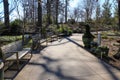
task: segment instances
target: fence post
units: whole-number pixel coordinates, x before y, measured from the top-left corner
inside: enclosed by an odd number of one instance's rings
[[[98,44],[100,47],[101,43],[101,34],[102,33],[98,32]]]

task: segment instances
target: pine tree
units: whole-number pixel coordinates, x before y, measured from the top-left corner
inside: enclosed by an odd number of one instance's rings
[[[103,13],[102,11],[103,24],[110,25],[111,23],[111,14],[112,16],[111,9],[111,5],[109,1],[110,0],[105,0],[105,3],[103,5]]]

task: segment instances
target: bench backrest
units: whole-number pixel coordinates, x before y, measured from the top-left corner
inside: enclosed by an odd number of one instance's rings
[[[13,54],[9,54],[9,52],[13,52],[17,51],[22,50],[23,46],[22,48],[22,41],[20,40],[21,41],[17,41],[9,44],[1,47],[3,58],[6,58],[12,55]]]

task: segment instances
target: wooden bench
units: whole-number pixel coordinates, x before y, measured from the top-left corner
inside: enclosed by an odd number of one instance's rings
[[[55,40],[58,40],[58,36],[56,35],[52,35],[51,38],[51,42]]]
[[[29,53],[31,53],[31,57],[30,58],[32,57],[31,48],[23,48],[22,43],[22,41],[19,41],[12,43],[5,46],[1,47],[1,51],[3,58],[4,65],[7,61],[16,61],[17,65],[17,69],[19,70],[19,64],[20,60],[22,60],[25,55]]]
[[[65,35],[61,33],[62,34],[58,34],[58,37],[59,39],[63,37]]]

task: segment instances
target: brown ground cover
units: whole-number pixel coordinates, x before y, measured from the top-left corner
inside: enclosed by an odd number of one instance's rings
[[[108,62],[119,69],[120,69],[120,60],[114,58],[113,55],[115,55],[118,51],[120,47],[120,43],[117,42],[118,38],[119,37],[111,36],[113,37],[109,37],[105,39],[102,39],[101,44],[102,46],[106,46],[110,49],[109,50],[108,56],[114,60],[114,61],[111,60]]]

